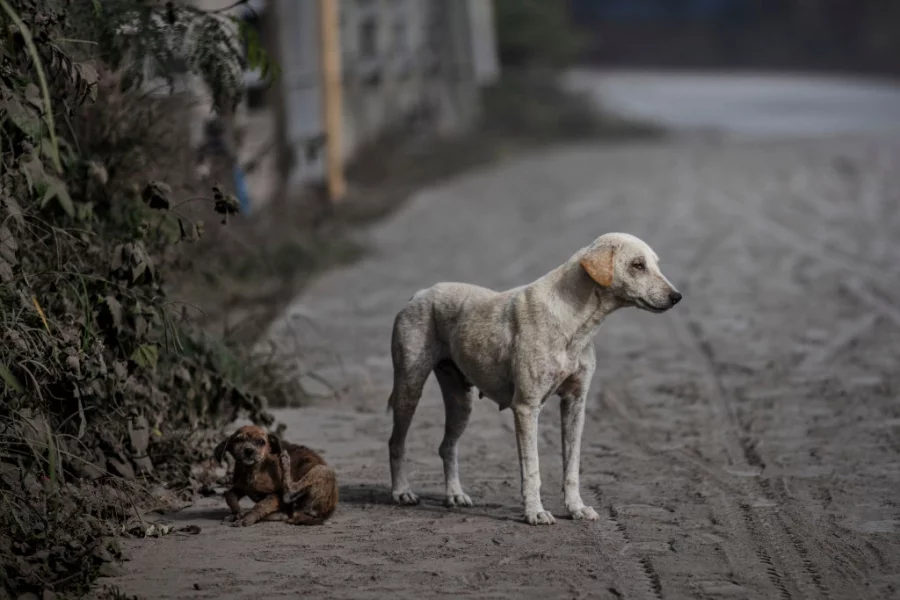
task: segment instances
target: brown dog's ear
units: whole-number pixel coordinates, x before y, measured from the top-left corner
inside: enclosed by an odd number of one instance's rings
[[[236,432],[231,435],[225,440],[218,444],[214,451],[214,457],[217,462],[222,462],[225,457],[225,453],[230,450],[230,445],[237,432]]]
[[[278,437],[274,433],[269,433],[267,437],[269,446],[272,454],[281,454],[281,443]]]
[[[612,284],[614,272],[613,261],[617,247],[610,245],[598,248],[590,251],[581,259],[580,264],[590,277],[600,286],[607,287]]]

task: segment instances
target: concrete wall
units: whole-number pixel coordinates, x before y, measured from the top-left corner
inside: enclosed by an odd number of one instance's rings
[[[493,81],[499,73],[491,0],[340,0],[344,100],[343,147],[345,161],[350,159],[360,147],[392,129],[450,134],[464,130],[478,115],[478,88]],[[248,177],[253,206],[260,207],[274,194],[286,194],[291,187],[324,178],[324,159],[318,21],[318,0],[253,0],[230,11],[238,17],[250,10],[261,17],[263,42],[278,63],[281,74],[264,109],[248,111],[244,102],[230,123],[243,140],[236,150],[243,163],[278,138],[281,152],[266,157],[259,169]],[[183,84],[196,97],[188,118],[193,146],[201,144],[204,123],[211,115],[211,97],[200,78],[187,78]],[[181,0],[205,10],[221,8],[225,0]],[[259,85],[259,77],[247,72],[244,80],[249,86]],[[280,162],[276,156],[291,158]]]
[[[493,26],[492,4],[487,0],[340,0],[344,93],[344,157],[349,160],[357,149],[389,129],[407,127],[450,133],[465,129],[477,113],[477,91],[480,84],[490,82],[498,72]],[[320,178],[323,173],[322,155],[308,153],[309,142],[320,138],[322,130],[317,24],[317,2],[313,0],[268,0],[278,2],[280,51],[286,114],[295,161],[289,180],[295,184]]]

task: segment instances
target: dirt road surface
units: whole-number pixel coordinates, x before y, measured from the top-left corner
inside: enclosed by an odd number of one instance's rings
[[[594,598],[677,599],[686,598],[837,599],[900,597],[900,304],[900,139],[882,138],[728,143],[674,141],[614,147],[588,146],[552,151],[446,183],[425,193],[370,233],[368,259],[320,278],[272,329],[272,339],[339,389],[337,395],[307,409],[278,412],[289,438],[322,450],[339,473],[343,503],[329,524],[315,528],[294,528],[273,522],[239,530],[219,523],[227,512],[221,498],[208,499],[172,518],[204,528],[199,535],[129,542],[132,559],[114,583],[150,598]],[[553,268],[602,232],[629,231],[648,241],[662,258],[663,270],[685,295],[685,301],[664,316],[625,310],[611,316],[596,339],[599,363],[589,402],[582,461],[583,494],[602,515],[598,523],[567,520],[560,492],[560,438],[557,402],[548,403],[541,419],[543,502],[558,518],[556,526],[531,527],[522,523],[512,415],[480,400],[461,444],[461,478],[476,507],[450,510],[442,508],[442,467],[436,451],[443,432],[443,408],[435,382],[429,381],[409,438],[411,481],[424,500],[417,508],[390,505],[387,444],[392,418],[385,412],[390,383],[389,337],[394,314],[415,291],[440,280],[461,280],[501,289],[528,282]]]

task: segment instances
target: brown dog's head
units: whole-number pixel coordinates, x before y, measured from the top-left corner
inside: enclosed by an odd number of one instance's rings
[[[231,454],[237,462],[250,466],[260,463],[270,454],[278,455],[281,451],[280,442],[274,434],[268,434],[260,427],[249,425],[240,428],[217,446],[214,452],[214,456],[217,461],[222,461],[226,452]]]

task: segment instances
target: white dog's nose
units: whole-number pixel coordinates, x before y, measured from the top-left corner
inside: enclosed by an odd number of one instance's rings
[[[674,292],[670,292],[669,297],[670,302],[672,306],[677,305],[675,304],[679,303],[682,298],[682,294],[677,291],[672,291]]]

